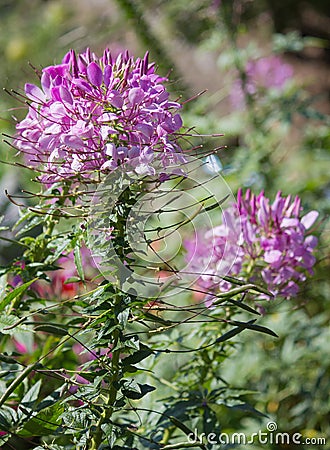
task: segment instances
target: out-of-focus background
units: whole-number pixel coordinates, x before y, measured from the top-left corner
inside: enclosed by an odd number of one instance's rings
[[[318,209],[321,218],[317,232],[320,236],[319,258],[314,277],[304,287],[296,301],[275,302],[263,322],[278,333],[279,339],[254,336],[240,337],[237,349],[239,357],[228,359],[224,365],[224,378],[233,385],[254,390],[258,409],[277,422],[279,431],[301,432],[312,437],[330,436],[330,369],[329,346],[330,340],[329,249],[330,165],[329,103],[330,81],[330,20],[327,0],[255,0],[75,0],[0,0],[0,86],[8,90],[0,93],[0,126],[5,139],[14,133],[15,119],[21,120],[26,113],[25,105],[10,95],[10,89],[22,92],[25,82],[38,83],[37,73],[44,66],[59,62],[71,47],[79,52],[89,47],[99,55],[106,46],[116,54],[125,49],[136,56],[142,56],[147,49],[163,74],[168,76],[173,97],[186,103],[183,112],[185,124],[204,136],[196,139],[196,145],[203,144],[206,151],[219,147],[212,162],[222,174],[234,192],[240,187],[258,192],[262,189],[272,198],[279,189],[285,194],[300,195],[305,210]],[[18,194],[22,189],[36,191],[38,187],[27,170],[10,164],[24,162],[11,146],[2,141],[0,149],[0,215],[4,215],[3,224],[9,226],[17,220],[18,208],[6,199],[5,191]],[[229,430],[254,429],[257,418],[242,412],[241,416],[224,414],[223,427]],[[0,265],[13,257],[16,251],[7,240],[0,243]],[[10,240],[10,230],[2,234]],[[224,137],[211,137],[222,132]]]

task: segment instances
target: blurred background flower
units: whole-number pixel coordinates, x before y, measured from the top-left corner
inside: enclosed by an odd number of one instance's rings
[[[256,97],[262,95],[268,94],[270,89],[277,91],[282,91],[285,87],[288,81],[292,79],[293,75],[293,70],[291,66],[283,61],[279,56],[271,55],[272,56],[265,57],[255,60],[249,60],[244,70],[244,81],[239,79],[234,83],[230,94],[232,105],[236,108],[242,108],[245,104],[245,97],[248,96]]]

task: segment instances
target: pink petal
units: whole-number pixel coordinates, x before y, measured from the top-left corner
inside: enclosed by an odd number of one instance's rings
[[[318,240],[315,236],[309,235],[311,236],[307,236],[304,242],[306,246],[313,249],[314,248],[317,246]]]
[[[107,65],[104,69],[104,83],[107,88],[110,85],[113,78],[112,73],[112,67],[109,65]]]
[[[141,123],[136,125],[136,129],[146,136],[146,137],[150,138],[152,136],[154,129],[151,125]]]
[[[35,84],[26,83],[25,86],[25,92],[28,98],[34,101],[38,100],[39,101],[44,102],[46,99],[45,95],[40,88],[34,85]]]
[[[79,149],[85,146],[83,142],[79,137],[71,135],[67,135],[62,138],[61,139],[62,142],[69,147],[75,149]]]
[[[175,125],[176,129],[180,129],[181,128],[183,124],[182,119],[180,115],[181,114],[177,114],[173,117],[173,121]]]
[[[305,229],[308,229],[313,225],[317,218],[319,214],[317,211],[313,210],[314,211],[311,211],[304,216],[302,217],[301,222]]]
[[[115,93],[114,95],[113,93],[111,100],[110,100],[112,105],[119,109],[122,108],[124,102],[122,97],[119,93]]]
[[[94,85],[99,87],[100,86],[101,86],[103,79],[103,74],[101,69],[96,62],[92,62],[88,65],[87,70],[87,75],[90,82]]]
[[[144,97],[144,93],[142,89],[138,88],[133,88],[129,91],[128,98],[129,100],[132,105],[134,105],[138,103],[141,103]]]
[[[71,94],[67,88],[63,86],[60,86],[60,95],[62,100],[72,105],[73,103],[73,98]]]
[[[281,251],[277,250],[270,250],[272,251],[265,252],[264,258],[265,262],[270,263],[274,263],[279,261],[282,255]]]
[[[18,352],[23,354],[27,353],[27,346],[24,344],[18,341],[14,340],[14,344]]]
[[[281,225],[282,227],[286,227],[297,226],[299,222],[299,220],[294,218],[283,218]]]

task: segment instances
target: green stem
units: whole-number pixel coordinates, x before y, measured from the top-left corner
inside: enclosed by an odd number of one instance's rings
[[[226,3],[220,7],[220,14],[222,15],[224,26],[227,36],[229,42],[232,48],[233,53],[234,57],[234,61],[235,67],[238,72],[240,80],[242,84],[242,89],[244,97],[248,112],[248,117],[250,124],[253,128],[257,129],[262,125],[262,121],[258,120],[255,108],[255,99],[253,95],[248,92],[247,85],[247,75],[245,66],[245,62],[242,60],[237,42],[237,26],[233,21],[233,3],[229,7]]]
[[[25,378],[39,365],[39,361],[35,363],[30,365],[25,368],[18,377],[13,380],[13,381],[8,387],[0,399],[0,408],[8,398]]]
[[[167,52],[161,44],[156,34],[154,34],[150,28],[150,26],[145,18],[137,1],[135,0],[116,0],[119,7],[125,15],[128,20],[132,21],[134,27],[138,36],[145,47],[151,51],[157,61],[157,64],[162,68],[168,71],[175,70],[176,68],[174,61],[169,56]],[[177,89],[183,97],[187,99],[191,97],[189,90],[185,84],[181,81],[178,81],[181,77],[176,76],[176,85]]]
[[[120,372],[119,362],[120,356],[120,349],[113,351],[111,361],[111,365],[112,375],[110,379],[110,385],[107,402],[101,415],[96,426],[96,430],[92,438],[90,447],[88,448],[91,450],[97,450],[102,443],[103,437],[103,433],[102,426],[108,422],[112,415],[114,410],[114,405],[116,401],[117,397],[117,381],[119,380]],[[119,340],[119,331],[115,329],[114,334],[114,341],[113,345],[115,349]]]

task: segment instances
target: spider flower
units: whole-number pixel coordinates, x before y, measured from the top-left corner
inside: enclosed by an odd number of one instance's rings
[[[262,94],[268,90],[272,89],[279,92],[283,91],[287,82],[293,77],[293,70],[291,66],[283,61],[279,56],[273,55],[248,61],[245,68],[246,80],[244,88],[241,80],[236,80],[233,85],[230,96],[233,107],[239,107],[244,106],[244,89],[247,94],[255,96]]]
[[[42,70],[40,87],[33,84],[25,84],[25,94],[28,100],[29,108],[27,115],[16,127],[17,131],[15,145],[25,156],[27,163],[41,173],[41,181],[48,184],[70,178],[91,181],[94,171],[111,171],[124,162],[132,160],[138,173],[151,171],[149,164],[156,156],[165,164],[171,156],[181,151],[176,141],[176,133],[182,126],[181,116],[176,112],[182,105],[169,100],[169,94],[163,84],[168,80],[156,74],[154,64],[148,62],[148,53],[141,59],[133,59],[127,52],[121,53],[114,59],[108,48],[100,59],[88,49],[83,54],[77,54],[72,50],[65,55],[61,64],[47,67]]]
[[[318,211],[311,211],[301,217],[301,203],[299,198],[283,197],[279,191],[273,203],[262,192],[256,196],[249,190],[244,194],[239,190],[236,204],[232,205],[224,211],[224,223],[218,227],[208,230],[193,241],[189,241],[186,245],[188,259],[197,273],[201,273],[201,267],[205,268],[199,277],[198,284],[211,294],[220,291],[228,291],[232,285],[220,277],[227,275],[265,285],[272,294],[281,296],[288,299],[297,295],[299,288],[298,283],[306,281],[306,274],[313,274],[313,266],[316,260],[313,253],[317,243],[317,238],[307,232],[318,217]],[[232,258],[234,251],[236,256]]]

